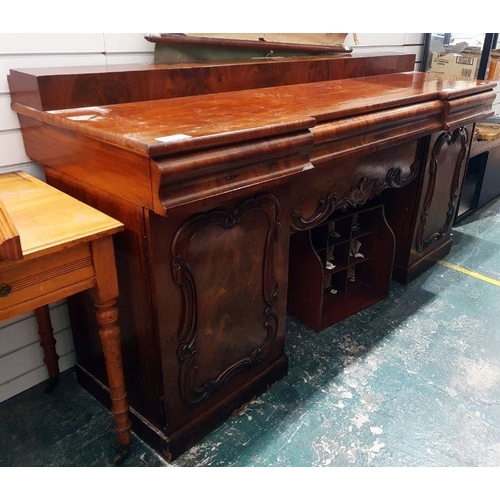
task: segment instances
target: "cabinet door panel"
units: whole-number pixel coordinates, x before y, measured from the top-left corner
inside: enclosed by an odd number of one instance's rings
[[[432,146],[428,167],[425,174],[421,204],[419,211],[415,242],[415,247],[417,254],[425,253],[440,245],[449,236],[457,205],[461,181],[464,173],[464,167],[470,140],[468,128],[464,126],[456,129],[452,132],[444,132],[438,135]],[[414,256],[418,260],[418,255]]]
[[[184,432],[190,422],[237,402],[247,385],[263,377],[279,363],[286,369],[284,346],[289,236],[289,195],[287,189],[279,188],[274,191],[226,203],[187,215],[183,212],[166,218],[150,214],[151,234],[153,243],[154,291],[157,307],[159,335],[163,374],[165,414],[168,432]]]
[[[277,321],[275,305],[277,301],[277,283],[274,271],[274,246],[277,240],[279,205],[275,197],[266,195],[248,200],[234,210],[223,208],[196,215],[185,223],[176,234],[172,245],[174,282],[182,289],[183,313],[178,334],[181,396],[187,403],[195,403],[207,398],[226,383],[236,372],[257,364],[267,355],[276,335]]]

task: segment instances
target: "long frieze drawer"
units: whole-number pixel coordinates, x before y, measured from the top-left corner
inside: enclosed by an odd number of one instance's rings
[[[91,287],[95,280],[91,253],[88,245],[83,245],[55,255],[51,255],[33,260],[27,259],[24,264],[20,265],[18,260],[14,267],[7,260],[0,264],[0,317],[18,310],[19,313],[37,307],[42,304],[60,299],[63,291],[71,294]]]

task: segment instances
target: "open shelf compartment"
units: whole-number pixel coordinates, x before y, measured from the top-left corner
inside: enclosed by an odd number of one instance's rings
[[[383,204],[368,208],[358,209],[343,213],[335,213],[327,220],[317,227],[293,235],[291,241],[288,304],[288,312],[316,331],[320,331],[387,297],[389,292],[394,255],[395,241],[394,235],[385,218]]]

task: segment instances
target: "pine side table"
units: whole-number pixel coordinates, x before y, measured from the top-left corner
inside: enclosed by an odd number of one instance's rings
[[[122,463],[130,444],[130,429],[129,410],[123,372],[120,332],[117,307],[118,288],[112,235],[124,229],[121,223],[61,192],[45,183],[23,172],[0,174],[0,320],[35,310],[44,356],[52,387],[56,384],[59,373],[58,361],[48,308],[48,304],[91,288],[96,310],[96,316],[100,329],[99,333],[108,377],[112,413],[114,417],[116,434],[120,449],[114,460],[115,464]]]

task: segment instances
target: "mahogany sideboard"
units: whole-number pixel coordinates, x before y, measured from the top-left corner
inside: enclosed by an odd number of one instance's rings
[[[288,360],[284,350],[290,240],[295,234],[318,226],[339,213],[374,202],[382,203],[395,239],[393,278],[406,284],[450,251],[450,232],[475,122],[492,114],[494,83],[448,80],[413,71],[415,57],[404,55],[357,56],[343,55],[217,63],[11,70],[9,77],[13,108],[19,115],[27,155],[44,166],[47,182],[124,223],[126,231],[116,236],[115,244],[120,290],[124,366],[134,431],[171,461],[287,373]],[[81,295],[68,301],[77,355],[77,380],[104,403],[107,380],[101,353],[97,347],[97,329],[87,296]]]

